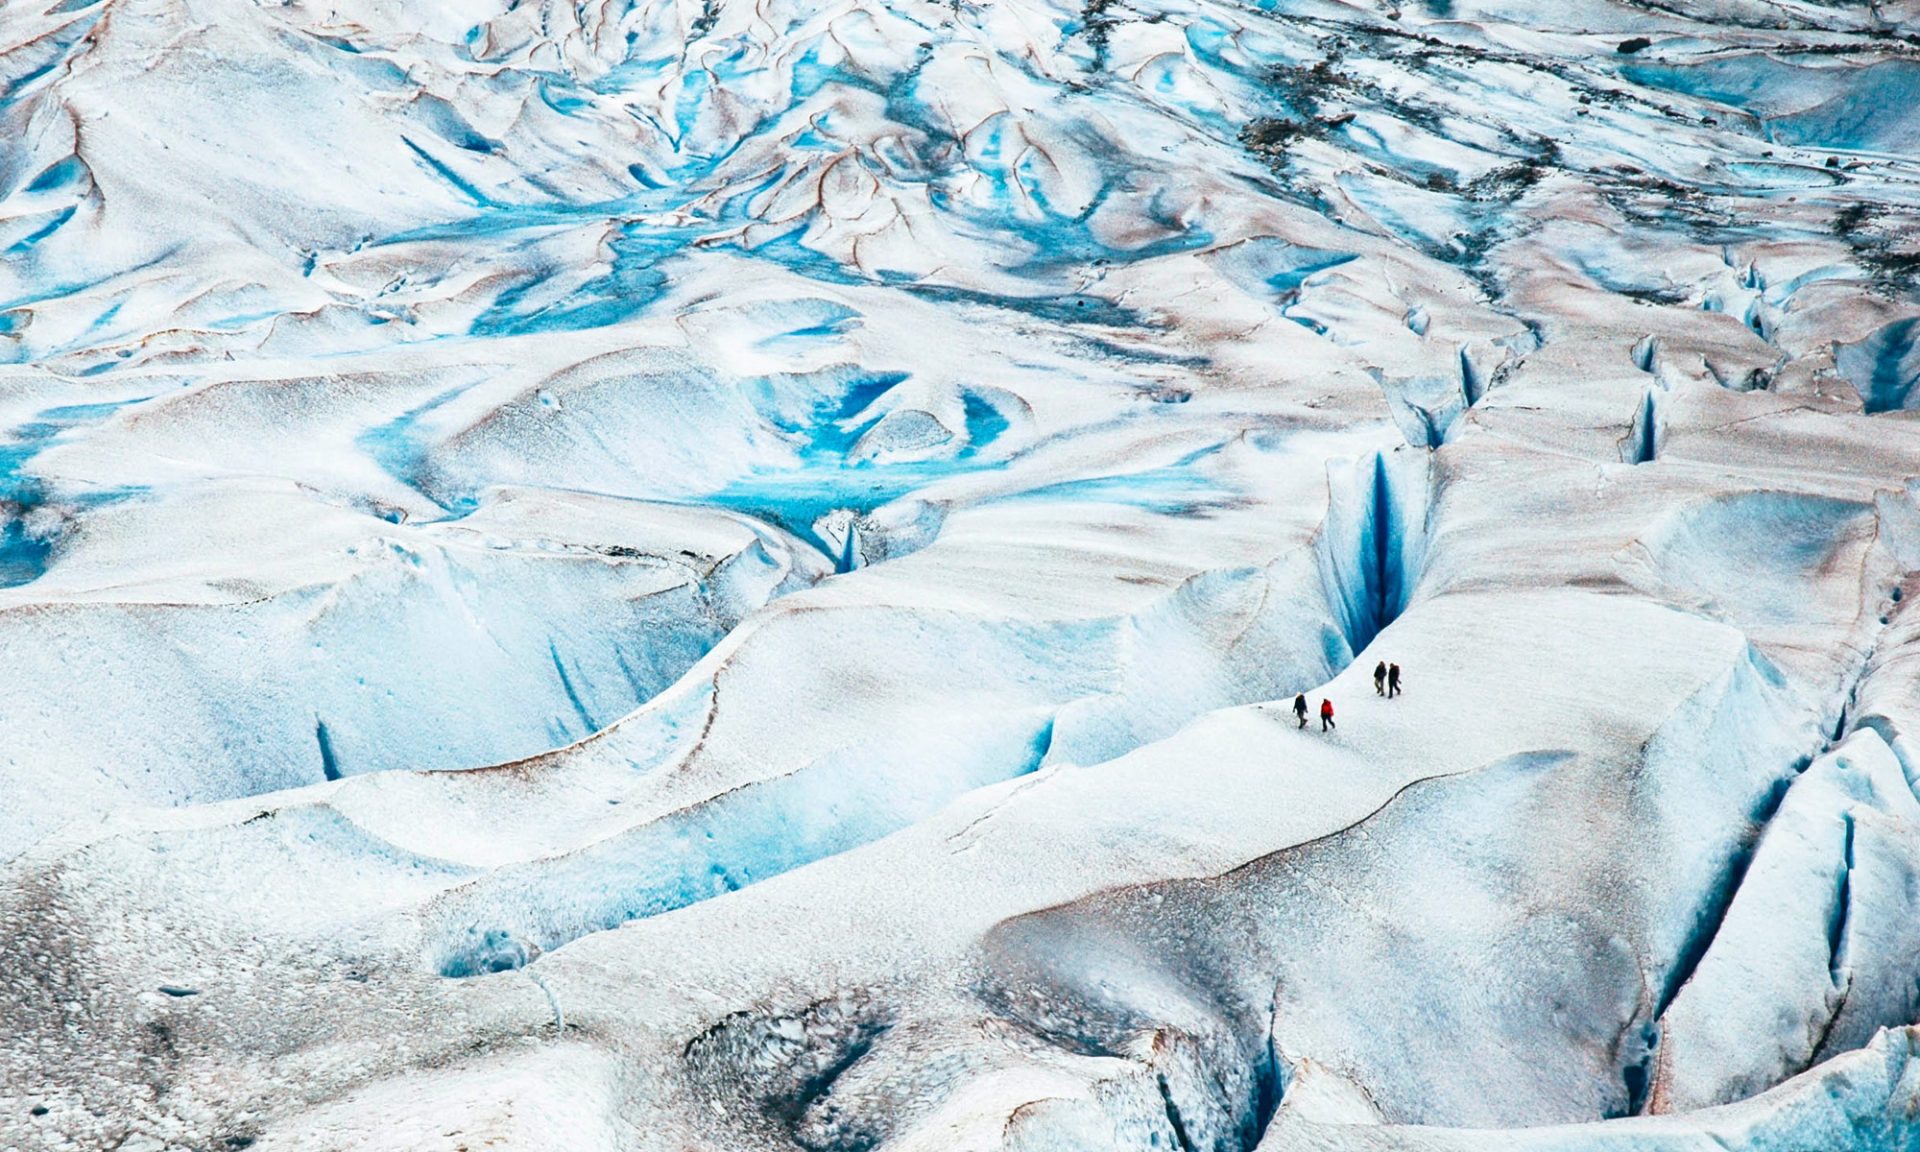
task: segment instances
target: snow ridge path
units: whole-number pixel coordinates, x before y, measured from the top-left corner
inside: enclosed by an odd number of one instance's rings
[[[1495,0],[672,2],[21,0],[0,14],[0,1148],[195,1149],[1280,1150],[1919,1149],[1920,925],[1920,259],[1920,5],[1820,6],[1724,0],[1689,14],[1603,0],[1536,8]],[[1340,730],[1300,732],[1286,709],[1296,691],[1337,702]],[[1383,658],[1408,670],[1408,695],[1376,699],[1367,676]]]

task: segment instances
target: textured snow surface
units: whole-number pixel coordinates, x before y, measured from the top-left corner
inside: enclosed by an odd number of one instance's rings
[[[0,1149],[886,1152],[1819,1152],[1920,1150],[1920,61],[1920,2],[1563,0],[0,0]],[[1295,725],[1293,694],[1336,702],[1337,731]],[[1405,695],[1373,694],[1376,662],[1403,666]]]

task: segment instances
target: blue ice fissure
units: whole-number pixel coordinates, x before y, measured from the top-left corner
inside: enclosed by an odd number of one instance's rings
[[[415,435],[415,429],[420,420],[457,398],[475,385],[470,382],[446,390],[389,421],[364,431],[355,438],[355,445],[365,452],[392,477],[420,492],[420,476],[427,448]]]
[[[68,206],[54,213],[47,223],[18,240],[6,250],[11,254],[20,254],[29,250],[64,226],[76,214],[77,208]]]
[[[315,724],[315,738],[321,760],[323,778],[328,781],[336,781],[342,779],[343,775],[332,740],[330,731],[324,721],[316,717]]]
[[[86,167],[79,157],[70,155],[45,169],[26,185],[25,191],[29,193],[45,191],[63,184],[74,182],[86,171]]]
[[[1920,404],[1920,319],[1907,318],[1885,325],[1857,343],[1836,346],[1836,362],[1841,374],[1852,383],[1862,398],[1864,411],[1868,414],[1905,410]]]
[[[1007,502],[1046,501],[1070,501],[1128,506],[1163,515],[1188,515],[1223,505],[1233,499],[1233,494],[1211,479],[1184,467],[1172,466],[1130,473],[1062,481],[1033,487],[1003,498]]]
[[[1405,611],[1420,574],[1422,521],[1425,495],[1421,488],[1403,479],[1396,485],[1390,452],[1378,452],[1354,462],[1352,471],[1339,480],[1321,541],[1330,604],[1349,652],[1358,653]]]
[[[469,327],[473,335],[517,335],[535,332],[576,331],[612,325],[640,315],[666,290],[669,281],[662,265],[694,240],[697,234],[693,229],[670,229],[629,222],[609,244],[613,255],[607,272],[578,286],[564,297],[532,309],[523,309],[522,302],[556,275],[568,274],[566,268],[536,273],[503,292]]]
[[[586,734],[598,731],[600,726],[596,721],[581,698],[572,680],[558,651],[555,641],[550,637],[548,641],[549,656],[564,693],[574,710]]]
[[[28,535],[23,519],[8,517],[0,528],[0,588],[14,587],[30,583],[44,573],[51,553],[51,542]]]
[[[1374,464],[1371,519],[1374,555],[1373,559],[1375,583],[1374,629],[1376,633],[1399,612],[1399,575],[1391,561],[1396,534],[1385,457],[1376,453]]]
[[[968,442],[961,455],[970,459],[995,441],[1009,428],[1009,421],[999,408],[974,391],[967,391],[963,397],[963,412]]]
[[[30,530],[26,517],[47,502],[49,494],[43,481],[24,472],[25,465],[62,433],[104,419],[119,409],[149,397],[137,397],[121,401],[54,406],[37,412],[33,418],[14,427],[10,441],[0,442],[0,588],[13,587],[32,582],[43,574],[52,555],[53,539]],[[115,489],[74,498],[74,503],[95,503],[124,496],[127,491]]]
[[[433,156],[411,138],[403,135],[402,142],[433,172],[479,207],[489,207],[493,202],[474,185],[460,176],[447,165]]]
[[[68,53],[92,31],[105,11],[104,3],[101,8],[40,39],[37,45],[46,58],[42,62],[30,68],[0,91],[0,107],[7,105],[23,94],[27,88],[51,73],[68,57]],[[102,0],[66,0],[47,14],[65,14],[97,4]]]
[[[756,381],[749,392],[769,422],[802,440],[797,467],[748,473],[703,499],[761,519],[800,537],[837,563],[846,559],[847,541],[834,546],[821,538],[814,527],[820,519],[836,511],[849,511],[858,516],[940,479],[1004,466],[1006,462],[982,459],[979,453],[1005,431],[1009,422],[989,400],[970,389],[961,396],[969,443],[952,457],[878,463],[848,457],[854,446],[881,418],[858,419],[909,375],[902,372],[861,372],[831,378],[835,386],[822,391],[801,425],[779,415],[777,388],[773,380]]]

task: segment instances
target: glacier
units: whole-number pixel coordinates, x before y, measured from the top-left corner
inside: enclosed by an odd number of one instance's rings
[[[735,1152],[1895,1152],[1920,1149],[1920,78],[1920,1],[1375,0],[10,0],[0,5],[0,1149]],[[1336,703],[1337,730],[1295,722],[1294,695]],[[1371,691],[1378,662],[1405,670],[1403,696]]]

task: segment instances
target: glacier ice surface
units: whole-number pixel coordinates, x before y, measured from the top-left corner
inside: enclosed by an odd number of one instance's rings
[[[183,1149],[1296,1150],[1920,1149],[1920,222],[1920,4],[1450,0],[594,0],[12,0],[0,28],[0,1148]],[[1300,730],[1293,695],[1337,702],[1337,731]],[[1369,691],[1379,661],[1402,665],[1404,696]]]

